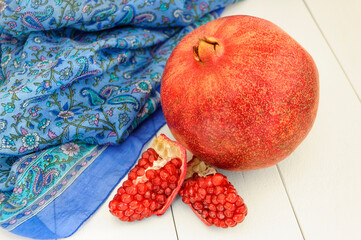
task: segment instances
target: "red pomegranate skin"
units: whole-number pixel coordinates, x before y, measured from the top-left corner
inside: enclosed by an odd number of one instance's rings
[[[161,102],[166,122],[177,141],[202,160],[218,168],[237,171],[253,170],[272,166],[289,156],[305,138],[311,129],[316,117],[319,99],[319,84],[317,67],[309,53],[283,30],[269,21],[255,17],[238,15],[216,19],[196,29],[186,36],[175,48],[166,64],[163,75],[161,89]]]

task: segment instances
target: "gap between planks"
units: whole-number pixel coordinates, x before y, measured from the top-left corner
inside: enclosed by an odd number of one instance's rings
[[[295,218],[301,233],[303,239],[305,240],[305,238],[302,227],[298,218],[294,207],[289,194],[288,191],[287,187],[284,180],[283,176],[278,164],[276,164],[276,167],[282,183],[288,200],[293,212]]]
[[[356,89],[352,83],[352,82],[343,66],[341,62],[337,56],[331,45],[323,31],[320,26],[308,5],[306,0],[302,0],[302,1],[310,15],[316,26],[321,34],[327,45],[330,50],[331,50],[332,54],[336,60],[341,69],[349,83],[352,89],[360,103],[361,103],[361,98],[359,94],[357,93]]]

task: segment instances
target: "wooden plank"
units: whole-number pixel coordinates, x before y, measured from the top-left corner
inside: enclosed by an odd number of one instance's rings
[[[361,32],[360,28],[361,22],[361,0],[350,0],[341,2],[336,0],[305,0],[305,2],[322,31],[332,49],[336,55],[348,77],[358,94],[360,99],[361,93]]]
[[[3,240],[28,240],[29,238],[24,237],[17,235],[16,235],[0,227],[0,239]]]
[[[159,217],[153,217],[139,221],[130,223],[126,222],[122,222],[109,213],[108,205],[109,201],[113,198],[117,190],[121,186],[122,182],[128,177],[125,177],[119,185],[114,190],[106,201],[89,220],[87,220],[81,228],[73,235],[66,239],[82,240],[97,239],[108,240],[128,238],[136,240],[142,240],[156,235],[156,239],[162,239],[167,240],[176,239],[176,234],[173,222],[172,211],[168,211],[163,215]],[[149,147],[154,138],[144,146],[143,151]]]
[[[202,222],[197,217],[187,205],[183,203],[179,195],[172,205],[177,230],[179,239],[205,239],[209,240],[216,239],[266,239],[270,237],[273,239],[303,239],[281,180],[276,167],[272,167],[267,169],[245,172],[233,172],[221,170],[220,172],[227,176],[244,200],[249,210],[248,215],[244,221],[236,227],[231,229],[225,229],[213,227],[208,227]],[[163,133],[172,139],[174,138],[166,125],[158,133]],[[191,158],[191,154],[188,154],[188,158]]]
[[[321,95],[318,115],[314,126],[310,134],[297,150],[287,159],[279,165],[284,182],[305,238],[306,239],[361,239],[361,222],[359,218],[361,211],[361,163],[360,159],[361,153],[360,143],[361,137],[361,112],[360,103],[345,75],[312,18],[306,7],[301,0],[284,1],[280,0],[271,1],[253,0],[244,2],[230,12],[254,15],[268,19],[279,25],[304,46],[314,58],[319,70]],[[328,1],[320,5],[323,11],[328,11]],[[353,30],[360,34],[360,29],[355,22]],[[339,1],[336,7],[348,4]],[[353,11],[344,14],[353,15]],[[331,23],[328,28],[334,28]],[[341,31],[340,36],[345,32]]]

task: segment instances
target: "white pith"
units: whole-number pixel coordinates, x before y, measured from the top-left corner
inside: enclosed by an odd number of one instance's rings
[[[192,177],[194,173],[196,173],[201,177],[205,177],[209,175],[213,175],[217,173],[216,169],[204,162],[197,158],[193,158],[190,163],[187,169],[187,171],[185,179],[191,178]]]

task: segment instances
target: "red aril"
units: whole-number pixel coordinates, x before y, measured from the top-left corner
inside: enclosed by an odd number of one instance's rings
[[[187,160],[185,148],[176,142],[172,141],[163,134],[156,138],[149,149],[143,153],[137,164],[132,168],[128,174],[128,178],[117,191],[117,193],[109,204],[110,212],[121,220],[129,222],[149,217],[153,215],[162,215],[168,208],[176,196],[184,180],[186,173]]]

